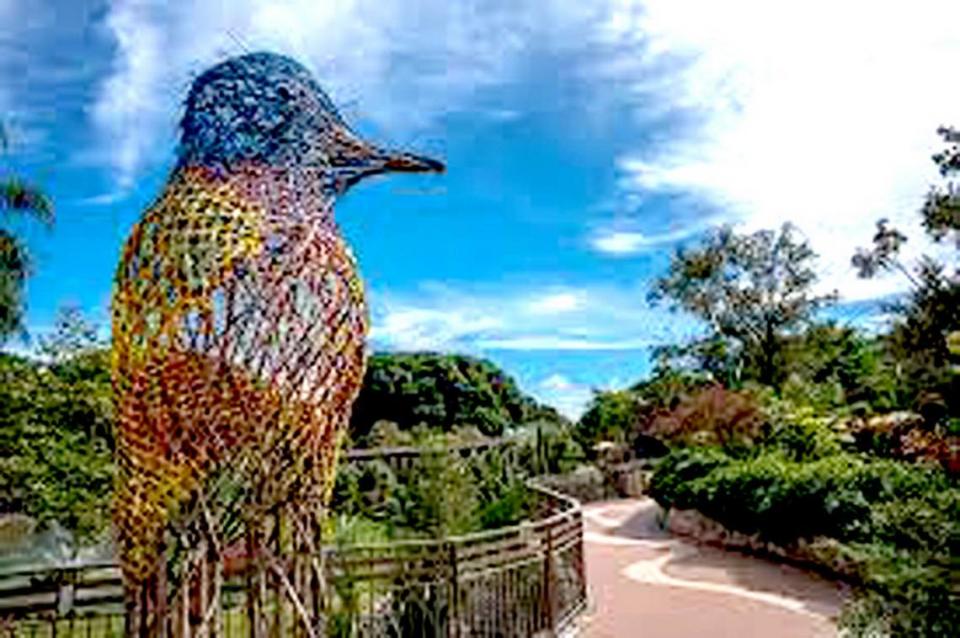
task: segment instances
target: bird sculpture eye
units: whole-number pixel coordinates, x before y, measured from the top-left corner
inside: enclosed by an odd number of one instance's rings
[[[278,87],[277,93],[280,98],[284,100],[288,100],[292,98],[292,94],[288,88],[284,86]]]

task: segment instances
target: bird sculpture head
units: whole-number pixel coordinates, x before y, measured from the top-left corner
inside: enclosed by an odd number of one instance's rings
[[[283,169],[316,168],[322,176],[324,189],[333,195],[341,194],[364,177],[385,172],[442,172],[445,166],[438,161],[403,152],[385,150],[358,137],[344,121],[331,101],[306,68],[288,57],[271,53],[253,53],[229,59],[207,70],[194,81],[185,104],[179,149],[179,166],[200,165],[228,171],[238,164],[255,164]]]

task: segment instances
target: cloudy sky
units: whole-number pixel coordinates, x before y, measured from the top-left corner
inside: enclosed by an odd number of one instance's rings
[[[914,235],[908,253],[927,251],[918,231],[916,209],[936,175],[929,157],[937,145],[936,126],[960,122],[960,84],[955,79],[960,50],[960,2],[922,0],[907,3],[668,0],[521,1],[377,0],[180,0],[176,2],[64,0],[0,0],[0,110],[15,143],[0,169],[21,171],[44,186],[56,200],[59,222],[51,233],[24,228],[35,250],[36,272],[29,289],[29,324],[34,334],[43,334],[61,303],[76,303],[105,325],[112,274],[122,240],[169,173],[179,109],[191,79],[206,67],[231,55],[266,49],[291,54],[312,69],[354,127],[372,140],[445,158],[450,171],[442,177],[395,176],[362,184],[340,204],[337,216],[361,263],[372,306],[374,347],[481,353],[506,367],[525,389],[575,415],[594,389],[626,385],[647,372],[649,347],[691,336],[696,324],[645,304],[646,285],[667,265],[671,250],[719,222],[754,229],[795,221],[819,253],[823,287],[841,291],[851,321],[865,320],[873,301],[903,289],[897,278],[859,282],[848,267],[853,246],[868,244],[876,218],[887,217]]]

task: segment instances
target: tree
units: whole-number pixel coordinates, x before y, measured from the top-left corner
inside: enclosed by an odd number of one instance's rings
[[[69,429],[82,428],[89,437],[102,440],[112,451],[114,442],[113,431],[114,409],[111,380],[109,343],[100,336],[97,325],[89,322],[78,307],[64,304],[58,311],[53,332],[40,338],[37,350],[42,358],[50,363],[49,369],[61,383],[60,397],[64,406],[69,406],[69,413],[61,419],[62,426]]]
[[[940,127],[937,132],[942,138],[946,148],[932,157],[942,177],[949,180],[943,187],[932,186],[921,211],[925,229],[937,242],[942,241],[952,234],[956,245],[960,250],[960,185],[948,178],[960,175],[960,131],[952,127]]]
[[[102,538],[108,529],[113,470],[111,425],[113,420],[112,396],[105,348],[91,347],[47,365],[28,359],[0,353],[0,513],[24,513],[45,526],[56,522],[66,527],[80,541]]]
[[[783,359],[787,379],[782,389],[783,398],[794,398],[797,402],[826,409],[857,404],[864,409],[867,405],[884,410],[896,409],[904,404],[894,373],[886,358],[882,338],[865,334],[852,327],[838,325],[832,322],[815,323],[802,333],[789,336],[783,346]]]
[[[754,445],[762,436],[765,419],[757,400],[748,392],[728,390],[718,385],[713,385],[683,397],[673,409],[654,410],[638,423],[640,433],[670,443],[718,445],[728,450]]]
[[[40,337],[39,342],[39,351],[43,357],[57,363],[68,361],[78,356],[105,345],[99,337],[97,326],[90,323],[84,316],[82,311],[78,306],[71,304],[65,304],[60,307],[54,322],[54,328],[51,334]]]
[[[627,442],[634,430],[643,401],[633,392],[628,390],[596,392],[587,410],[581,417],[574,431],[575,437],[584,450],[588,450],[595,444],[601,441]]]
[[[877,228],[872,241],[874,246],[870,249],[858,248],[851,260],[852,264],[861,278],[870,278],[882,271],[896,270],[902,274],[916,287],[919,283],[899,258],[899,250],[907,240],[906,235],[890,225],[888,219],[880,219],[877,223]]]
[[[30,272],[30,260],[27,246],[11,230],[0,228],[0,344],[15,333],[23,333],[24,293],[25,284]],[[25,215],[30,216],[48,226],[52,224],[54,219],[52,203],[43,192],[16,176],[0,174],[0,209],[3,213],[3,220],[8,221],[11,215]],[[0,152],[6,151],[8,146],[8,137],[5,130],[0,125]]]
[[[473,426],[488,436],[500,436],[508,427],[540,419],[560,422],[563,418],[551,408],[541,405],[520,391],[513,379],[489,361],[466,356],[429,353],[380,353],[372,356],[368,364],[363,386],[353,409],[350,432],[355,442],[361,442],[369,435],[375,423],[382,420],[394,422],[402,430],[408,430],[420,424],[443,431],[449,431],[458,426]]]
[[[691,250],[681,248],[674,256],[667,273],[655,282],[650,298],[654,302],[669,300],[672,310],[686,310],[706,322],[710,333],[706,338],[670,355],[685,354],[692,356],[708,369],[721,370],[732,380],[752,379],[775,386],[782,376],[780,357],[784,337],[806,325],[818,310],[835,299],[835,294],[815,295],[812,289],[817,280],[813,265],[816,255],[806,241],[797,240],[795,228],[786,223],[779,231],[763,230],[748,234],[738,234],[729,227],[716,228],[698,247]]]
[[[923,225],[928,234],[935,242],[940,243],[952,236],[956,247],[955,258],[960,256],[960,183],[951,178],[960,177],[960,131],[951,127],[940,127],[937,132],[942,137],[945,148],[931,157],[945,181],[944,185],[932,185],[920,210]],[[914,268],[917,274],[913,274],[899,259],[900,250],[907,240],[906,235],[890,225],[887,219],[880,219],[877,223],[877,229],[870,249],[858,248],[851,260],[861,277],[870,278],[883,271],[898,271],[908,279],[914,289],[957,285],[960,277],[960,261],[955,260],[952,273],[946,272],[948,266],[925,256]]]
[[[960,186],[954,178],[960,176],[960,131],[949,127],[942,127],[937,131],[946,146],[932,157],[946,183],[931,187],[920,210],[923,225],[928,235],[937,243],[943,243],[952,237],[956,248],[952,265],[924,255],[915,265],[904,264],[899,254],[908,238],[884,219],[878,221],[870,249],[859,248],[851,259],[862,278],[874,277],[883,272],[899,272],[909,281],[910,291],[906,298],[887,305],[899,318],[886,340],[888,354],[894,360],[902,384],[915,396],[933,393],[946,398],[954,413],[960,411],[960,402],[956,398],[960,392],[960,375],[955,374],[953,366],[960,358],[949,346],[960,330]]]

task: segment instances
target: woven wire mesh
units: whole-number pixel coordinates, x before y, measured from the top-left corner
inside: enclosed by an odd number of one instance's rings
[[[184,119],[181,159],[160,196],[132,230],[117,270],[113,303],[113,372],[118,408],[117,440],[118,480],[114,503],[114,522],[131,615],[138,619],[137,633],[157,633],[167,615],[178,613],[204,615],[229,575],[227,555],[238,552],[261,571],[273,569],[290,555],[316,550],[319,517],[331,489],[338,445],[363,376],[367,313],[355,261],[332,219],[336,187],[331,164],[349,131],[301,66],[283,58],[259,55],[219,66],[195,82]]]

